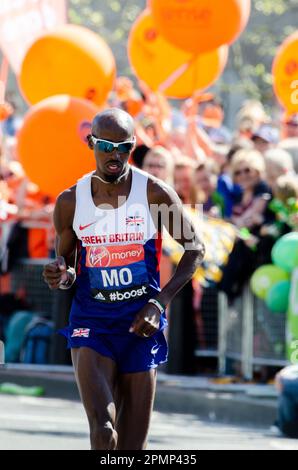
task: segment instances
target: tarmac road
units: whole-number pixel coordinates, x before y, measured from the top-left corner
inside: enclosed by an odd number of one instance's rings
[[[21,397],[3,395],[0,398],[1,407],[0,412],[0,450],[88,450],[89,446],[87,421],[81,403],[62,399]],[[196,416],[182,414],[154,412],[149,439],[148,449],[155,450],[184,450],[188,449],[197,450],[234,450],[238,449],[249,450],[298,450],[298,440],[287,439],[269,436],[268,429],[258,429],[203,422]]]

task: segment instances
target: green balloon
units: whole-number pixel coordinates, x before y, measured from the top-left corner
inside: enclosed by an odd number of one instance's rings
[[[298,266],[298,232],[292,232],[282,237],[277,241],[273,247],[272,252],[272,259],[275,264],[288,272],[292,272],[293,269]]]
[[[264,300],[266,299],[268,293],[272,286],[281,281],[287,281],[289,278],[289,274],[285,271],[279,267],[272,264],[262,266],[255,271],[251,279],[250,285],[253,293],[258,297]]]
[[[266,300],[266,304],[269,309],[274,313],[284,313],[288,310],[289,300],[289,296],[291,283],[288,281],[282,281],[272,286],[267,295]]]

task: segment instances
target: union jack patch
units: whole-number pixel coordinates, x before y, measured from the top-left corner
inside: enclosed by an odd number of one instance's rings
[[[76,328],[78,329],[74,329],[72,334],[71,337],[89,337],[90,329],[86,328]]]
[[[129,216],[127,217],[126,218],[126,225],[139,225],[144,224],[144,218],[139,216]]]

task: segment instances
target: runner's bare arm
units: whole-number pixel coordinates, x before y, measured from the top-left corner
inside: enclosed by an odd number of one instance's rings
[[[56,252],[57,256],[62,256],[65,258],[67,265],[73,266],[75,254],[77,238],[72,226],[73,222],[75,207],[75,188],[73,187],[68,190],[63,192],[58,198],[54,211],[54,224],[56,232]]]
[[[62,280],[67,283],[67,279],[71,283],[73,280],[74,273],[70,270],[66,271],[69,266],[74,267],[76,250],[76,243],[77,239],[72,227],[75,207],[75,186],[61,193],[61,194],[58,198],[55,206],[54,215],[54,224],[56,232],[56,251],[57,259],[48,264],[44,267],[43,276],[51,289],[58,289]]]
[[[184,247],[185,251],[179,263],[173,276],[156,297],[163,305],[167,305],[189,280],[190,281],[197,268],[201,263],[205,254],[205,248],[199,233],[199,227],[195,225],[185,210],[181,201],[174,189],[164,183],[151,181],[151,187],[149,199],[154,203],[159,205],[160,210],[158,212],[159,215],[158,226],[160,232],[164,227],[177,242]]]

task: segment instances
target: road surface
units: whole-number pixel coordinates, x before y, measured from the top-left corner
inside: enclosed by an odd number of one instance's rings
[[[24,450],[88,450],[89,446],[88,435],[88,427],[82,406],[77,402],[59,399],[22,397],[17,397],[2,395],[0,399],[1,406],[0,413],[0,450]],[[197,450],[234,450],[238,449],[249,450],[263,449],[274,450],[298,450],[298,440],[287,439],[269,436],[268,430],[264,430],[202,422],[197,416],[154,412],[152,421],[148,449],[153,450],[184,450],[188,449]]]

